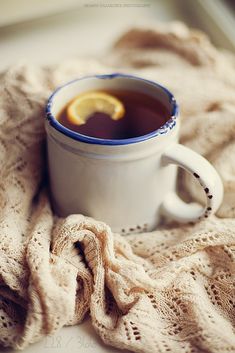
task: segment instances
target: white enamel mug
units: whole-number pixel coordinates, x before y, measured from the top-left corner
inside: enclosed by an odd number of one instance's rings
[[[213,166],[204,158],[188,148],[178,144],[179,126],[178,106],[174,97],[167,89],[155,82],[124,74],[116,74],[98,75],[81,78],[68,83],[56,90],[49,99],[46,109],[46,123],[50,185],[52,202],[55,212],[61,216],[78,213],[86,215],[105,222],[110,225],[114,232],[125,234],[132,232],[139,232],[152,230],[158,225],[163,214],[181,222],[195,221],[208,216],[216,212],[221,203],[223,195],[223,186],[220,178]],[[141,92],[156,98],[170,110],[169,119],[162,127],[146,135],[138,137],[118,140],[102,139],[83,135],[67,128],[60,124],[57,119],[58,115],[65,106],[69,102],[79,94],[91,90],[101,90],[104,89],[122,89]],[[193,175],[205,192],[205,207],[196,203],[187,204],[178,197],[176,191],[176,178],[178,165]]]

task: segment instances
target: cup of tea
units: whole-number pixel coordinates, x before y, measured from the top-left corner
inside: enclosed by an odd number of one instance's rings
[[[48,163],[52,206],[59,217],[79,213],[106,222],[116,232],[123,234],[154,230],[164,215],[181,222],[197,221],[216,212],[222,202],[223,194],[223,187],[220,177],[212,165],[203,157],[186,147],[178,143],[180,118],[176,100],[168,89],[157,83],[135,76],[119,73],[88,76],[71,81],[59,88],[52,94],[47,103],[45,124],[47,135]],[[195,203],[186,203],[177,195],[176,180],[178,167],[183,168],[194,176],[196,182],[200,184],[205,194],[205,206]]]

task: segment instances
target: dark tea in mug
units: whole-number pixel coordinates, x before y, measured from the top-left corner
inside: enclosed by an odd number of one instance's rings
[[[71,102],[68,103],[60,113],[57,118],[60,123],[69,129],[84,135],[104,139],[125,139],[132,138],[148,134],[164,125],[170,116],[169,110],[156,98],[136,91],[120,90],[101,90],[105,93],[114,97],[120,101],[124,107],[124,113],[123,117],[117,120],[113,120],[108,114],[102,112],[96,111],[89,116],[85,123],[81,125],[72,123],[67,114],[67,109]]]

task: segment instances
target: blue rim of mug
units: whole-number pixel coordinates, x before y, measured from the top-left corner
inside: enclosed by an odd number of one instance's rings
[[[163,135],[173,129],[176,124],[176,119],[178,115],[179,110],[178,105],[172,93],[168,89],[161,85],[153,81],[132,75],[120,73],[113,73],[111,74],[102,74],[92,75],[86,76],[72,80],[61,86],[56,89],[49,98],[46,107],[46,117],[51,126],[60,132],[69,137],[75,140],[90,144],[107,145],[126,145],[141,142],[152,138],[158,136]],[[134,79],[145,82],[163,90],[168,96],[169,102],[172,107],[170,118],[166,122],[166,123],[159,128],[147,134],[136,137],[124,139],[105,139],[84,135],[69,129],[64,126],[55,118],[51,112],[51,107],[52,107],[54,98],[59,91],[69,85],[75,82],[82,80],[91,78],[106,79],[112,79],[117,77]]]

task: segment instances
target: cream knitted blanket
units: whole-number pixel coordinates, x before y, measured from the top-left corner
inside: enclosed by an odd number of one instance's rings
[[[0,75],[1,88],[0,99],[0,273],[0,344],[21,349],[64,326],[77,324],[83,320],[85,314],[89,312],[95,329],[106,344],[138,352],[155,353],[235,352],[235,140],[235,61],[233,55],[220,52],[214,48],[203,34],[188,30],[184,25],[177,23],[162,27],[133,29],[121,37],[108,57],[99,61],[87,59],[68,62],[52,69],[21,66],[15,67]],[[74,215],[64,219],[57,219],[52,213],[48,199],[45,153],[44,103],[54,87],[70,79],[89,73],[101,73],[114,71],[131,72],[149,79],[159,81],[173,91],[181,106],[182,122],[181,141],[209,159],[218,170],[223,179],[225,190],[224,202],[217,216],[193,225],[171,225],[150,233],[122,237],[112,232],[108,225],[80,215]],[[188,192],[183,196],[201,200],[201,195],[190,178],[181,175],[180,181],[186,183]]]

